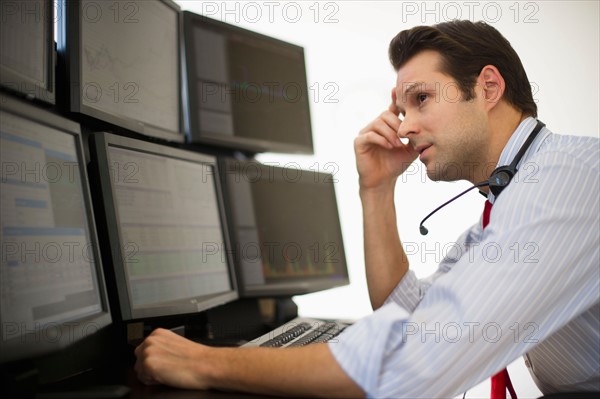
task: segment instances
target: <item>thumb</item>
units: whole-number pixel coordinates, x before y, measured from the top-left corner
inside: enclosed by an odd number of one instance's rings
[[[396,102],[397,100],[396,89],[395,86],[392,90],[391,95],[392,100],[390,106],[389,104],[388,110],[393,113],[397,116],[399,116],[400,111],[397,106]]]

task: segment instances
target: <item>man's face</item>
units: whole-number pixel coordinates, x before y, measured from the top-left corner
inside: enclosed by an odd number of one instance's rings
[[[414,56],[398,71],[396,90],[397,104],[402,122],[398,133],[400,137],[408,138],[411,145],[420,153],[419,158],[426,166],[428,177],[435,181],[451,181],[464,179],[472,181],[474,168],[484,168],[489,145],[489,131],[487,115],[480,91],[475,87],[475,98],[465,102],[457,84],[451,77],[440,72],[441,58],[438,52],[430,51],[423,51]]]

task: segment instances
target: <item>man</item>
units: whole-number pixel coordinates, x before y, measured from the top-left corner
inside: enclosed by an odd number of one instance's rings
[[[302,348],[278,349],[219,349],[197,345],[164,330],[156,330],[136,351],[138,377],[147,384],[159,383],[188,388],[222,388],[262,393],[309,396],[443,397],[456,395],[497,373],[519,356],[525,355],[532,375],[542,392],[600,391],[599,180],[599,147],[597,139],[557,136],[544,127],[536,136],[517,167],[519,171],[498,196],[481,186],[490,203],[484,226],[481,221],[465,232],[431,278],[419,281],[411,271],[398,234],[394,201],[397,179],[418,156],[431,179],[449,181],[464,179],[476,184],[487,180],[495,167],[510,164],[535,127],[537,110],[523,66],[507,40],[487,24],[458,21],[403,31],[390,43],[390,59],[398,75],[390,107],[360,132],[355,141],[364,223],[367,282],[374,313],[346,330],[335,344],[318,344]],[[398,209],[399,218],[412,210]]]

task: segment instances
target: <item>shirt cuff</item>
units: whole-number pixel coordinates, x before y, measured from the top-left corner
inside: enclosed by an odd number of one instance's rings
[[[402,334],[402,322],[408,320],[411,314],[393,302],[381,307],[371,315],[362,319],[348,328],[333,342],[328,343],[329,349],[340,366],[348,375],[355,382],[366,392],[368,397],[376,396],[379,382],[380,371],[387,351],[397,349],[388,347],[388,342],[397,340],[396,335]]]
[[[388,297],[384,303],[384,305],[394,302],[411,313],[414,311],[420,302],[424,294],[422,284],[412,270],[408,270],[404,277],[401,280]]]

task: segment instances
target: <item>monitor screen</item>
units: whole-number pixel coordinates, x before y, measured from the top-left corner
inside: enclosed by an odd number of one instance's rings
[[[256,152],[313,153],[313,145],[308,96],[308,89],[303,48],[298,46],[189,12],[184,10],[184,34],[189,108],[186,113],[188,138],[193,142],[224,146],[238,150]]]
[[[31,99],[35,99],[54,104],[55,100],[54,66],[53,1],[49,0],[27,0],[25,1],[3,1],[0,8],[0,85],[8,90],[22,94]]]
[[[0,226],[1,248],[0,271],[0,321],[1,325],[0,362],[24,359],[43,354],[66,346],[95,332],[111,322],[105,290],[87,179],[78,124],[12,99],[5,99],[0,108],[0,162],[2,169],[0,184]]]
[[[252,162],[240,162],[230,159],[225,159],[222,166],[226,182],[228,208],[230,212],[232,239],[241,295],[246,296],[289,296],[312,292],[348,284],[348,274],[332,174],[296,169],[288,169]]]
[[[215,157],[108,134],[95,134],[92,143],[92,161],[97,172],[103,199],[114,283],[119,302],[112,306],[120,309],[122,320],[129,320],[198,312],[238,298],[228,241],[227,227],[221,196]]]
[[[142,0],[122,2],[118,1],[95,1],[91,0],[73,1],[64,0],[63,7],[67,17],[60,19],[59,40],[59,54],[65,62],[71,88],[69,95],[70,111],[78,112],[138,133],[174,141],[183,141],[181,96],[180,17],[179,7],[170,0],[150,1]]]

